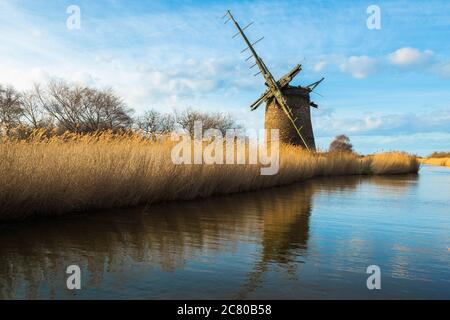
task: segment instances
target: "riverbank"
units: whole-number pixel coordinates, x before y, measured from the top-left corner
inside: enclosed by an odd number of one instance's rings
[[[318,176],[337,176],[342,175],[418,173],[419,164],[416,158],[400,152],[385,153],[363,157],[350,153],[313,153],[291,146],[283,145],[280,149],[280,166],[278,174],[271,176],[261,176],[260,165],[174,165],[170,155],[174,144],[170,141],[153,142],[136,135],[114,135],[110,133],[101,134],[81,135],[69,134],[50,138],[46,138],[38,134],[27,140],[4,139],[0,141],[0,220],[10,220],[41,216],[50,216],[81,212],[85,212],[132,207],[167,201],[200,198],[216,194],[226,194],[253,190],[288,184]]]

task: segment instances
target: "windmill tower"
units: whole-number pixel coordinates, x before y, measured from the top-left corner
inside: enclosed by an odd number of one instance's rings
[[[229,10],[223,18],[228,18],[225,22],[225,24],[231,20],[238,31],[233,37],[241,35],[247,46],[242,52],[250,50],[251,54],[246,60],[254,59],[254,63],[250,68],[257,66],[260,71],[254,75],[262,74],[264,78],[267,89],[250,107],[252,111],[258,108],[262,103],[266,102],[265,125],[265,130],[275,129],[279,129],[280,142],[290,144],[301,146],[309,150],[315,150],[315,141],[311,122],[310,107],[318,108],[316,104],[310,100],[310,94],[325,78],[304,87],[300,86],[292,86],[289,84],[293,79],[301,70],[301,64],[298,65],[280,79],[277,82],[256,52],[253,46],[264,38],[251,43],[244,32],[253,22],[242,29]]]

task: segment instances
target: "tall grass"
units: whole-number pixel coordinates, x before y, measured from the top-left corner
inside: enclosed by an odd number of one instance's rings
[[[419,161],[420,163],[438,166],[445,166],[450,167],[450,152],[434,152],[426,158],[420,158]]]
[[[438,166],[445,166],[450,167],[450,157],[431,157],[429,158],[423,158],[419,160],[420,162],[420,163]]]
[[[317,176],[330,176],[364,174],[388,174],[417,172],[419,167],[415,158],[403,153],[387,153],[362,158],[352,153],[313,153],[288,145],[281,146],[280,155],[280,169],[278,174],[271,176],[260,176],[260,165],[173,165],[170,155],[173,144],[169,141],[149,141],[137,135],[116,135],[106,132],[87,135],[68,134],[49,138],[39,131],[26,140],[19,140],[4,138],[0,140],[0,220],[17,219],[35,216],[46,216],[77,212],[83,212],[141,205],[164,201],[192,199],[217,194],[225,194],[264,188],[300,181]]]

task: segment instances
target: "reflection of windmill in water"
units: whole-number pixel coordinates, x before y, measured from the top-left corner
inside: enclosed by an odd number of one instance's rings
[[[301,70],[301,65],[298,65],[279,80],[276,81],[262,60],[257,54],[252,46],[263,39],[263,37],[252,43],[249,41],[243,30],[249,27],[252,23],[241,29],[229,10],[224,17],[228,17],[225,23],[231,20],[238,30],[234,37],[240,34],[244,40],[247,46],[242,52],[250,50],[251,54],[246,60],[247,61],[253,57],[255,62],[250,68],[257,66],[261,70],[255,76],[261,73],[265,79],[265,83],[268,88],[251,106],[252,111],[266,101],[265,129],[279,129],[280,142],[302,146],[308,149],[315,149],[315,143],[310,114],[310,107],[318,108],[315,103],[310,101],[310,93],[324,80],[322,79],[305,87],[288,85]]]
[[[259,209],[262,216],[261,252],[258,254],[259,258],[255,262],[250,272],[248,273],[246,282],[242,285],[235,297],[239,299],[247,299],[249,295],[253,294],[259,287],[264,285],[265,277],[267,273],[273,271],[276,267],[292,280],[298,281],[299,269],[300,264],[304,261],[307,252],[309,236],[310,220],[313,198],[316,191],[314,183],[306,182],[305,184],[299,185],[293,185],[277,190],[276,197],[270,197],[268,191],[261,191],[260,195],[263,202]],[[271,198],[270,202],[266,199]]]

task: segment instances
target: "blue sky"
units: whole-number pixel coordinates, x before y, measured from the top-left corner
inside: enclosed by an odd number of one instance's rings
[[[311,110],[319,148],[326,148],[333,136],[343,133],[349,135],[357,151],[364,153],[386,150],[403,150],[425,155],[436,150],[450,150],[450,1],[179,1],[121,1],[117,0],[79,1],[26,1],[0,0],[0,32],[2,36],[0,50],[0,83],[13,85],[20,89],[28,89],[33,83],[56,77],[100,87],[113,87],[138,114],[149,108],[170,112],[188,107],[204,110],[231,112],[248,128],[262,128],[264,109],[251,113],[248,107],[264,89],[262,77],[253,77],[254,72],[244,60],[247,56],[239,52],[245,47],[240,38],[231,39],[235,31],[231,24],[224,25],[221,16],[230,8],[240,23],[256,22],[248,31],[250,39],[266,38],[255,47],[273,74],[279,77],[301,61],[303,70],[293,83],[306,85],[324,76],[327,80],[316,90],[323,96],[311,95],[320,108]],[[366,25],[368,5],[377,4],[381,11],[381,30],[369,30]],[[67,9],[71,5],[78,5],[81,11],[81,30],[70,30],[66,27]]]

